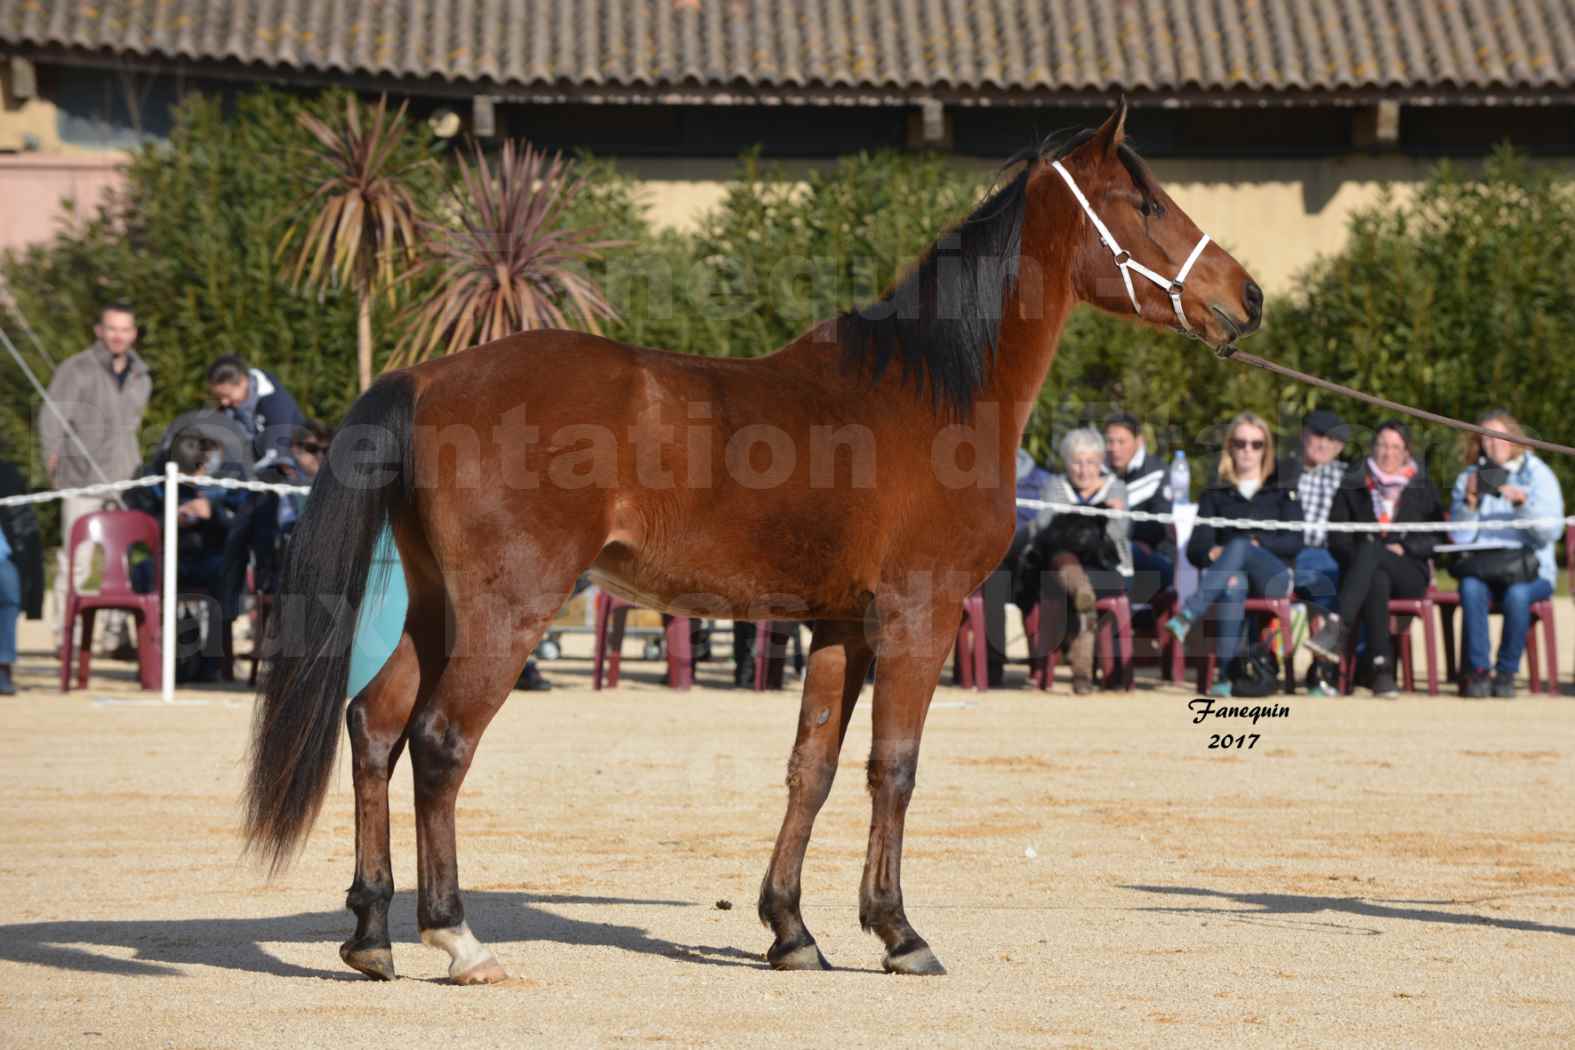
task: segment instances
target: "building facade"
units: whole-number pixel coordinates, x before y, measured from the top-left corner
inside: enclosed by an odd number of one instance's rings
[[[1403,196],[1443,157],[1474,163],[1501,141],[1575,171],[1575,0],[1400,0],[1336,4],[1322,0],[986,0],[964,5],[905,0],[821,0],[801,5],[752,0],[353,0],[329,4],[266,0],[67,3],[63,0],[0,0],[0,246],[47,238],[67,197],[87,206],[112,183],[123,151],[168,134],[173,106],[189,91],[232,94],[262,84],[305,92],[332,85],[402,98],[439,133],[524,137],[549,148],[585,149],[614,158],[645,182],[655,222],[683,227],[718,199],[740,153],[756,147],[792,172],[862,148],[932,149],[987,168],[1051,131],[1097,123],[1119,92],[1133,105],[1128,132],[1183,207],[1276,291],[1317,255],[1339,249],[1349,214],[1390,189]]]

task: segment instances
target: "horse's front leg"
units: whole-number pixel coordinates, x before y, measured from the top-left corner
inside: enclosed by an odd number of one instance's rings
[[[888,972],[930,975],[946,972],[924,939],[915,931],[905,914],[901,886],[901,854],[906,811],[915,786],[918,756],[925,719],[942,667],[955,639],[961,612],[961,599],[939,598],[927,601],[902,599],[882,604],[877,673],[873,704],[873,737],[868,767],[868,785],[872,800],[872,817],[866,862],[860,892],[860,923],[880,937],[887,949],[883,964]]]
[[[817,814],[829,794],[837,767],[839,753],[873,654],[863,623],[821,622],[814,627],[796,741],[787,767],[788,807],[759,896],[758,915],[776,936],[766,958],[776,970],[829,969],[800,913],[800,882],[803,860]]]

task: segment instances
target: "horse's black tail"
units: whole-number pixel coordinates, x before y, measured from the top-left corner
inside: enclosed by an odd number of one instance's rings
[[[355,402],[335,438],[290,541],[266,644],[270,664],[257,698],[245,808],[246,846],[276,870],[287,862],[312,825],[324,800],[337,751],[358,610],[364,597],[377,541],[386,521],[409,496],[413,390],[409,377],[398,374],[380,380]]]

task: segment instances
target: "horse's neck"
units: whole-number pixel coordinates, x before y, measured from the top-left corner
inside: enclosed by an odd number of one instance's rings
[[[1048,288],[1035,302],[1028,302],[1016,289],[1007,297],[993,369],[978,401],[997,404],[1002,428],[1002,455],[1008,460],[1014,460],[1029,418],[1050,370],[1066,320],[1074,303],[1069,282],[1064,288]]]

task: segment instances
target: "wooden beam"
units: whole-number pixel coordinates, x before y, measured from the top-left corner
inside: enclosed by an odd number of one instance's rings
[[[472,100],[472,117],[471,126],[472,134],[478,138],[490,138],[496,135],[496,123],[494,99],[489,95],[475,95]]]
[[[940,100],[932,98],[920,99],[917,108],[907,114],[906,139],[908,147],[914,149],[951,150],[953,143],[951,115]]]
[[[24,57],[12,56],[9,61],[7,97],[11,102],[27,101],[35,97],[37,93],[36,71],[32,61]]]
[[[1373,150],[1389,150],[1398,147],[1401,107],[1397,100],[1380,100],[1376,105],[1361,107],[1355,112],[1353,126],[1353,141],[1358,147]]]

